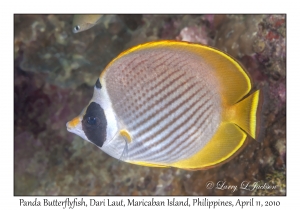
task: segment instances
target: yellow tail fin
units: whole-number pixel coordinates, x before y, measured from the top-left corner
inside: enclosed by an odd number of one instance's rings
[[[259,133],[260,127],[261,110],[263,101],[263,95],[262,91],[258,90],[246,98],[240,101],[231,107],[231,112],[229,113],[233,116],[230,116],[230,121],[236,124],[237,125],[251,136],[252,138],[257,139]]]

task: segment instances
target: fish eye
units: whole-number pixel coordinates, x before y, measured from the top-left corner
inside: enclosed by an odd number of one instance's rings
[[[88,117],[87,119],[87,123],[90,125],[96,125],[97,123],[97,118],[95,117]]]
[[[78,25],[77,24],[74,28],[75,33],[76,32],[80,30],[80,26]]]

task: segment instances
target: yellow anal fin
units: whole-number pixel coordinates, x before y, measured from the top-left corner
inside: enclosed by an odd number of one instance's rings
[[[162,165],[150,163],[139,161],[126,161],[133,164],[145,166],[152,167],[161,167],[165,168],[166,167],[170,167],[168,166]]]
[[[230,111],[228,112],[227,119],[228,120],[234,123],[240,127],[249,134],[252,138],[256,139],[258,135],[260,126],[259,119],[260,121],[261,109],[263,101],[263,96],[262,91],[258,90],[246,98],[229,108]]]
[[[234,124],[226,122],[222,122],[219,127],[216,133],[203,149],[190,158],[173,163],[171,166],[189,170],[197,170],[206,169],[212,167],[225,161],[237,152],[243,145],[246,139],[247,134]]]

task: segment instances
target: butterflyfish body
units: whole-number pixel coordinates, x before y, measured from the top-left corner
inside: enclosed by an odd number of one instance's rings
[[[95,83],[93,98],[79,116],[67,123],[67,130],[94,144],[112,157],[131,163],[147,166],[166,167],[175,167],[190,170],[206,169],[222,163],[234,155],[244,144],[248,135],[256,140],[259,130],[259,116],[262,99],[262,92],[257,90],[251,94],[252,84],[250,77],[240,64],[227,54],[218,50],[207,46],[185,42],[171,41],[157,41],[136,46],[122,53],[108,64]]]
[[[77,33],[90,29],[92,27],[97,24],[102,16],[102,15],[97,14],[99,15],[74,15],[73,18],[73,22],[72,26],[73,30],[73,33]]]

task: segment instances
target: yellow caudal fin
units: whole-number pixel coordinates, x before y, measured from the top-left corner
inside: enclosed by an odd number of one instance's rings
[[[230,108],[229,117],[230,121],[234,123],[250,135],[253,139],[257,139],[258,137],[259,132],[260,128],[260,124],[261,112],[263,100],[263,92],[259,90],[258,90],[246,98],[237,103]]]

